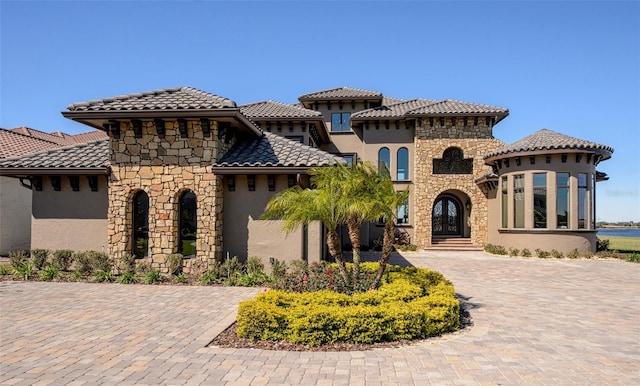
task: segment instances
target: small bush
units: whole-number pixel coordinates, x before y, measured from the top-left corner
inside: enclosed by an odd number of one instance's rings
[[[258,275],[262,275],[265,273],[264,270],[265,266],[264,265],[259,257],[249,257],[246,264],[246,272],[249,274]]]
[[[9,264],[0,264],[0,275],[2,276],[11,274],[13,271],[13,269],[11,265]]]
[[[182,274],[183,266],[183,258],[184,258],[182,254],[177,253],[168,255],[165,259],[165,263],[167,267],[170,276]]]
[[[129,253],[125,253],[120,260],[118,266],[118,270],[123,274],[128,273],[132,273],[132,274],[136,272],[136,256]]]
[[[60,273],[57,267],[51,264],[49,264],[43,269],[39,272],[39,279],[42,281],[50,281],[55,279],[59,277]]]
[[[70,276],[70,280],[75,282],[80,281],[83,279],[83,274],[80,272],[76,270],[72,271]]]
[[[136,265],[135,272],[139,274],[143,275],[151,271],[151,266],[148,262],[144,261],[139,261]]]
[[[531,257],[532,255],[529,249],[525,248],[521,251],[523,257]]]
[[[398,244],[393,246],[399,251],[417,251],[418,249],[417,245],[411,244]]]
[[[73,262],[73,250],[57,250],[53,252],[52,260],[52,264],[57,267],[61,271],[68,271],[70,267]]]
[[[45,249],[35,249],[31,250],[31,260],[33,263],[36,269],[40,270],[41,269],[46,266],[45,265],[49,254],[49,250]]]
[[[597,252],[603,251],[607,251],[609,250],[610,240],[608,239],[603,239],[597,238],[596,249]]]
[[[271,267],[271,275],[274,280],[279,280],[284,277],[287,272],[287,268],[286,263],[276,259],[272,259],[271,261],[270,259]]]
[[[110,270],[107,270],[100,269],[96,270],[93,276],[93,280],[96,282],[111,282],[112,280],[112,275]]]
[[[559,250],[553,249],[552,248],[551,255],[553,257],[559,259],[564,257],[563,253],[558,251]]]
[[[220,265],[219,270],[221,278],[229,279],[238,274],[243,274],[243,266],[236,255],[235,257],[225,259]]]
[[[14,268],[16,268],[20,266],[29,259],[29,252],[25,250],[17,250],[9,252],[9,259],[10,265]]]
[[[507,255],[508,253],[505,247],[499,245],[487,244],[484,248],[485,251],[492,254],[503,255]]]
[[[124,272],[118,279],[118,283],[123,284],[131,284],[136,282],[137,280],[135,273],[131,272]]]
[[[164,279],[159,270],[152,269],[147,272],[146,272],[142,278],[143,283],[146,284],[154,284],[163,282]]]
[[[549,252],[541,250],[542,249],[536,249],[535,251],[538,258],[545,258],[545,259],[550,257],[550,256]]]
[[[567,254],[567,258],[574,259],[576,259],[580,257],[580,255],[577,249],[574,249]]]
[[[206,272],[198,278],[198,283],[202,285],[209,285],[218,283],[221,281],[220,278],[219,272],[217,268],[211,268]]]
[[[21,262],[17,262],[14,264],[17,264],[13,267],[14,273],[13,271],[14,275],[15,276],[24,280],[27,280],[32,277],[34,268],[34,264],[28,261],[23,261]]]
[[[634,253],[630,255],[628,259],[630,262],[634,262],[636,263],[640,262],[640,253]]]
[[[189,281],[189,276],[183,273],[179,273],[178,275],[174,275],[172,278],[172,279],[175,283],[184,284],[188,283]]]
[[[513,248],[509,248],[509,254],[512,258],[513,257],[519,256],[521,250]]]

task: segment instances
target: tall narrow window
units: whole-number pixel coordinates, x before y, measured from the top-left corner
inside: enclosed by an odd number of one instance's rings
[[[180,196],[179,203],[179,237],[178,252],[187,257],[194,257],[196,253],[197,218],[197,203],[195,194],[191,190],[187,190]]]
[[[524,174],[515,175],[513,185],[514,189],[513,193],[514,195],[513,199],[514,205],[514,228],[524,228],[525,217],[524,214]]]
[[[589,209],[587,190],[588,190],[587,173],[579,173],[578,176],[578,229],[586,229],[588,225],[588,207]]]
[[[399,224],[408,224],[409,222],[409,209],[408,200],[409,199],[405,200],[403,204],[398,207],[397,222]]]
[[[378,169],[380,174],[387,173],[390,171],[390,152],[388,148],[384,147],[379,150],[378,155]]]
[[[534,219],[534,228],[547,228],[547,177],[546,173],[533,173],[534,213],[533,212]]]
[[[409,162],[408,149],[403,147],[397,151],[397,180],[409,180],[409,172],[408,168]]]
[[[591,210],[590,209],[591,217],[591,228],[589,229],[596,229],[596,215],[595,217],[596,211],[595,205],[596,187],[596,177],[595,173],[591,175],[591,189],[589,201]]]
[[[502,191],[502,227],[504,228],[508,228],[508,183],[507,176],[503,176],[502,179],[501,187]]]
[[[557,228],[561,229],[565,229],[569,228],[569,198],[570,194],[569,181],[569,173],[556,173],[556,184],[557,188],[556,201]]]
[[[143,258],[148,256],[148,224],[149,202],[148,195],[143,191],[139,191],[133,196],[132,209],[133,230],[132,241],[132,254],[137,258]]]
[[[347,132],[351,131],[350,126],[350,117],[351,113],[345,112],[341,113],[332,113],[332,117],[331,130],[333,132]]]

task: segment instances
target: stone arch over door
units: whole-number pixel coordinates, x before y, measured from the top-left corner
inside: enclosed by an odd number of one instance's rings
[[[470,237],[470,230],[468,223],[470,208],[470,198],[463,192],[454,190],[444,192],[437,196],[432,207],[432,237]]]

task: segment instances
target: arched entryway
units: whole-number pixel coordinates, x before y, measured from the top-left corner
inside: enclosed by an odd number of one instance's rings
[[[432,232],[433,236],[460,237],[464,236],[463,221],[464,211],[461,203],[459,199],[452,195],[447,194],[439,196],[435,201],[432,212]]]

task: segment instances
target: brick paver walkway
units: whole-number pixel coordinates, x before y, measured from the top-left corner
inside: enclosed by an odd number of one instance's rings
[[[0,384],[37,385],[180,385],[261,385],[265,384],[314,385],[342,385],[515,384],[640,384],[640,265],[615,261],[516,259],[473,253],[428,252],[394,257],[394,262],[434,268],[453,281],[459,294],[467,299],[476,325],[462,332],[400,348],[355,352],[290,352],[204,347],[208,342],[234,319],[237,303],[256,294],[256,289],[219,287],[158,286],[72,283],[0,282]]]

